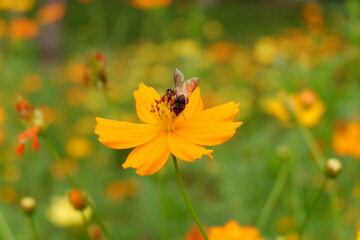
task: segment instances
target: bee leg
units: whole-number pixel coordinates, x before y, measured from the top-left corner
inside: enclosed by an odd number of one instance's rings
[[[185,116],[182,111],[181,113],[185,120],[186,120]]]

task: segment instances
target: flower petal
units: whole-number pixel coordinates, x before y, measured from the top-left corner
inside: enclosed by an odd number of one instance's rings
[[[229,102],[218,106],[201,111],[191,116],[189,119],[192,122],[206,122],[210,121],[221,122],[230,122],[234,120],[237,115],[239,111],[239,104],[234,102]]]
[[[142,176],[152,174],[156,172],[164,166],[168,159],[170,154],[168,143],[168,139],[167,134],[160,134],[152,140],[147,143],[137,147],[130,153],[125,162],[122,166],[123,168],[127,168],[131,167],[137,169],[136,173]]]
[[[190,142],[178,135],[177,133],[173,132],[169,132],[168,134],[168,138],[170,150],[176,157],[182,160],[192,162],[200,158],[204,155],[208,155],[212,160],[213,158],[211,154],[214,150],[209,150],[197,145]]]
[[[188,104],[186,106],[183,112],[183,113],[185,117],[189,117],[198,112],[202,111],[203,109],[203,104],[200,93],[200,89],[198,86],[191,95],[190,95]]]
[[[231,138],[235,133],[236,128],[242,125],[242,122],[199,122],[185,121],[178,125],[175,131],[178,135],[190,142],[194,144],[200,145],[211,146],[217,145],[225,142]]]
[[[135,91],[134,92],[134,96],[136,103],[136,108],[137,114],[140,120],[146,123],[153,124],[157,124],[158,122],[153,113],[150,112],[151,106],[155,101],[161,98],[159,94],[151,87],[149,87],[142,83],[139,84],[139,89]]]
[[[95,129],[95,133],[99,135],[99,141],[106,146],[110,148],[119,149],[124,149],[133,147],[141,145],[153,139],[159,132],[159,127],[155,125],[145,124],[141,124],[119,121],[105,119],[96,117],[97,124]]]
[[[25,144],[24,143],[20,143],[15,149],[15,151],[18,156],[22,156],[24,153],[25,148]]]

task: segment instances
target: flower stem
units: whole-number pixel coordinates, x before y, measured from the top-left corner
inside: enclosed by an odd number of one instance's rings
[[[72,187],[77,189],[81,189],[79,185],[69,173],[63,160],[60,156],[59,152],[53,143],[48,137],[44,131],[41,135],[45,140],[51,152],[57,161],[58,159],[62,165],[62,167],[67,179],[72,186]],[[114,239],[102,220],[97,213],[97,212],[92,202],[87,199],[88,204],[92,210],[95,218],[102,230],[109,239]]]
[[[325,177],[324,181],[323,181],[321,186],[317,194],[317,195],[313,201],[310,207],[306,213],[304,220],[300,228],[299,233],[299,240],[301,240],[303,236],[305,230],[311,215],[316,206],[319,201],[322,194],[325,189],[326,185],[328,181],[328,179],[329,178]]]
[[[287,181],[289,174],[289,164],[285,162],[284,161],[275,183],[274,186],[273,186],[264,206],[260,214],[260,216],[257,225],[259,229],[263,229],[265,227],[267,220],[268,222],[269,217],[273,210],[280,196]]]
[[[205,240],[208,240],[208,237],[192,205],[189,199],[185,190],[183,182],[178,166],[176,157],[173,155],[172,154],[173,160],[173,162],[177,178],[180,189],[187,206],[193,218],[201,233]]]
[[[6,221],[0,210],[0,237],[3,237],[0,239],[15,240],[15,238],[10,229]]]
[[[84,231],[88,239],[90,239],[89,234],[88,236],[89,222],[87,220],[86,216],[84,212],[84,210],[80,210],[80,213],[82,217],[83,221],[83,223]]]
[[[314,137],[309,130],[310,129],[304,128],[306,127],[299,126],[299,130],[311,151],[313,155],[318,166],[322,172],[324,171],[326,159],[321,150],[317,144],[314,138]]]
[[[34,218],[34,216],[30,215],[29,218],[33,234],[33,239],[36,240],[40,240],[40,238],[37,230],[36,225]]]

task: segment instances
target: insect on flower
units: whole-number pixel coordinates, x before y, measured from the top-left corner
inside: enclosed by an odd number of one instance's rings
[[[179,69],[175,69],[173,75],[174,79],[175,89],[168,89],[164,97],[168,97],[171,101],[171,109],[177,117],[180,113],[182,113],[189,101],[189,99],[188,99],[192,93],[196,88],[198,85],[198,80],[200,80],[196,77],[191,78],[185,81],[184,76]]]
[[[149,87],[142,83],[139,84],[139,89],[134,92],[136,112],[139,118],[144,123],[134,123],[122,121],[112,120],[96,117],[96,123],[95,132],[99,137],[99,141],[107,147],[115,149],[121,149],[134,148],[123,164],[123,168],[134,168],[138,170],[135,172],[142,176],[154,174],[164,166],[172,153],[178,159],[189,162],[193,162],[205,155],[212,159],[212,150],[202,146],[212,146],[222,144],[231,138],[235,133],[237,128],[241,126],[243,122],[233,122],[239,111],[239,104],[234,102],[230,102],[210,108],[204,109],[199,87],[197,87],[198,78],[194,78],[184,81],[184,77],[180,71],[175,69],[174,74],[175,89],[169,90],[161,97],[154,88]],[[179,114],[183,114],[186,118],[178,117]]]

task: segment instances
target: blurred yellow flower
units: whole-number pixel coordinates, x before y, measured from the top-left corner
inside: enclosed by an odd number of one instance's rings
[[[26,39],[35,37],[38,33],[39,31],[37,22],[31,19],[23,18],[16,18],[10,22],[9,29],[8,27],[9,37],[10,39],[17,40]]]
[[[272,64],[274,61],[277,55],[278,51],[278,45],[274,38],[268,37],[261,37],[256,43],[254,48],[253,55],[256,60],[262,64],[267,65]]]
[[[357,240],[360,240],[360,231],[358,231],[357,234]]]
[[[317,125],[321,119],[325,112],[325,107],[324,103],[320,100],[316,93],[309,89],[303,89],[300,93],[294,94],[288,94],[284,92],[280,92],[274,97],[266,97],[261,100],[261,107],[268,113],[275,116],[277,118],[283,123],[283,125],[288,127],[293,125],[292,120],[294,120],[300,125],[307,127],[311,127]]]
[[[208,155],[212,159],[211,151],[201,145],[212,146],[220,144],[228,140],[235,134],[235,131],[243,122],[232,122],[239,112],[238,105],[234,102],[230,102],[219,106],[204,110],[199,88],[197,88],[189,98],[189,102],[181,115],[177,115],[173,112],[170,99],[166,96],[162,97],[152,88],[141,83],[138,90],[134,92],[137,114],[144,124],[133,123],[120,121],[109,120],[97,117],[97,124],[94,132],[99,135],[99,141],[108,147],[116,149],[123,149],[136,147],[129,155],[122,166],[125,168],[131,167],[137,169],[136,173],[143,176],[153,174],[162,168],[168,160],[170,153],[182,160],[192,162],[204,155]]]
[[[166,7],[171,4],[172,0],[130,0],[130,3],[135,7],[141,9],[142,9],[161,8]]]
[[[325,112],[325,107],[324,103],[320,100],[316,94],[316,93],[309,89],[304,89],[298,94],[293,96],[293,101],[295,109],[295,113],[297,120],[299,124],[307,127],[311,127],[316,125],[321,119],[323,115]]]
[[[291,117],[287,108],[285,104],[284,103],[284,99],[286,99],[288,95],[284,92],[280,92],[274,97],[266,97],[262,99],[261,100],[260,104],[264,111],[274,116],[279,120],[286,126],[290,126],[290,121]]]
[[[262,240],[264,239],[260,236],[260,232],[256,228],[248,226],[241,226],[237,221],[232,220],[227,222],[224,226],[215,226],[207,228],[206,231],[207,231],[209,240]],[[185,236],[185,240],[204,240],[204,239],[198,230],[194,228]]]
[[[90,141],[85,138],[75,137],[73,137],[69,139],[66,144],[66,151],[69,156],[75,158],[82,158],[88,156],[92,153],[92,147]]]
[[[29,10],[34,6],[35,0],[1,0],[0,3],[0,10],[7,10],[15,12],[24,12]]]
[[[340,155],[345,156],[352,156],[360,159],[360,123],[358,122],[342,122],[338,123],[333,134],[332,140],[332,144],[335,152]]]
[[[63,196],[56,196],[51,199],[50,206],[47,208],[46,213],[47,218],[55,225],[63,228],[80,226],[84,224],[82,215],[79,210],[76,210],[71,204],[69,200],[67,195]],[[90,219],[92,215],[92,210],[88,207],[83,210],[84,216],[85,214],[86,219]]]
[[[47,5],[38,11],[38,19],[40,23],[45,25],[50,24],[57,21],[61,20],[64,16],[66,11],[65,4],[61,2],[55,2]]]

